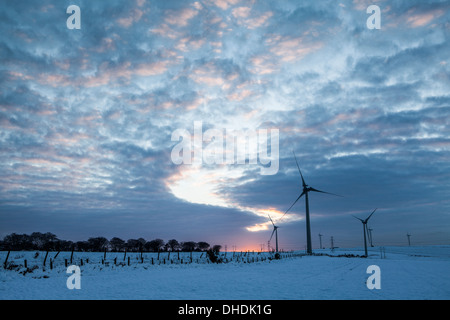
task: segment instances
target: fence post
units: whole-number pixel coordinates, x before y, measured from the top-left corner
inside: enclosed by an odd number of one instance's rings
[[[10,249],[7,254],[7,256],[4,262],[4,268],[6,269],[8,259],[10,254]]]
[[[72,264],[73,259],[73,255],[74,249],[73,247],[72,250],[70,260],[70,264]]]
[[[68,265],[68,261],[69,260],[65,259],[65,266],[67,269]]]
[[[48,251],[47,251],[44,259],[43,266],[45,266],[47,257],[48,255]]]
[[[53,267],[53,261],[51,257],[50,259],[50,268],[52,271]]]
[[[27,268],[27,261],[25,258],[24,263],[24,267]]]
[[[130,266],[130,257],[128,257],[128,266]]]
[[[125,261],[126,257],[126,252],[127,254],[126,248],[125,251],[123,261]]]

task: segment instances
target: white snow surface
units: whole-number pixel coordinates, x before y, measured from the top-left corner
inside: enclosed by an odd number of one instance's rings
[[[54,260],[53,269],[49,269],[49,259],[55,256],[56,252],[49,252],[45,268],[42,264],[46,253],[41,251],[35,259],[36,252],[11,252],[8,259],[7,270],[2,266],[8,252],[0,252],[0,300],[16,300],[20,299],[35,300],[59,299],[70,300],[75,299],[98,300],[108,299],[159,300],[351,300],[367,300],[371,299],[392,300],[416,299],[421,300],[448,300],[450,296],[450,246],[425,246],[423,247],[384,247],[384,255],[381,248],[370,248],[369,258],[351,257],[331,257],[324,254],[334,255],[347,254],[363,255],[361,248],[328,250],[327,249],[313,251],[324,256],[312,256],[292,257],[276,260],[248,263],[234,261],[224,264],[208,264],[203,256],[200,260],[200,253],[194,253],[192,264],[169,263],[168,253],[162,253],[158,262],[156,253],[144,253],[144,263],[139,263],[139,253],[131,253],[123,260],[124,253],[107,252],[107,264],[102,264],[103,253],[74,253],[73,264],[79,265],[81,270],[81,289],[67,289],[66,282],[69,276],[66,272],[64,260],[70,258],[71,252],[61,252]],[[367,289],[366,282],[370,275],[366,269],[371,265],[377,265],[380,269],[381,289]],[[29,269],[36,266],[32,272],[25,273],[24,259],[27,259]],[[183,253],[184,262],[189,261],[189,253]],[[172,253],[170,258],[177,262],[177,253]],[[260,257],[265,254],[252,253],[249,257]],[[112,262],[116,256],[117,266]],[[85,262],[80,267],[80,258]],[[129,255],[131,265],[127,265]],[[166,265],[161,261],[166,257]],[[150,264],[153,256],[154,264]],[[228,257],[234,254],[229,252]]]

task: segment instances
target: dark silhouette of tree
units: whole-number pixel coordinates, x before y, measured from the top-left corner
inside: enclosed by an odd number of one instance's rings
[[[127,251],[139,251],[139,250],[142,245],[140,241],[136,239],[128,239],[126,245]]]
[[[5,236],[3,242],[4,246],[10,250],[32,250],[33,248],[33,244],[31,240],[30,236],[29,236],[25,234],[20,234],[12,233],[12,234]]]
[[[88,242],[89,251],[96,252],[102,252],[107,246],[109,242],[108,241],[105,237],[91,237],[93,238],[89,238],[87,242]]]
[[[147,241],[145,239],[141,238],[137,239],[138,243],[139,241],[138,246],[138,251],[140,252],[144,250],[144,247]]]
[[[117,237],[113,237],[110,241],[109,243],[112,251],[120,251],[124,249],[125,245],[125,241]]]
[[[58,245],[59,239],[53,234],[49,232],[46,233],[34,232],[30,236],[25,235],[21,235],[22,239],[21,250],[49,250],[47,251],[55,250]]]
[[[79,251],[85,252],[90,250],[90,245],[88,241],[77,241],[74,245],[74,250]]]
[[[211,262],[216,263],[221,263],[222,261],[219,255],[219,254],[221,247],[220,245],[215,245],[210,249],[206,251],[206,252]]]
[[[155,239],[146,243],[146,245],[145,245],[147,250],[155,252],[160,251],[164,246],[164,241],[161,239]]]
[[[39,232],[33,232],[30,236],[32,242],[35,250],[42,250],[45,243],[44,234],[43,234]]]
[[[43,235],[43,241],[44,245],[43,246],[43,250],[50,251],[56,250],[56,245],[59,240],[60,239],[57,239],[56,235],[53,234],[49,232],[48,232]]]
[[[175,251],[180,249],[180,245],[178,241],[174,239],[172,239],[168,241],[167,244],[170,247],[171,251]]]
[[[73,242],[71,241],[63,240],[59,240],[55,242],[55,250],[58,251],[68,251],[72,250],[73,244]]]
[[[183,242],[181,243],[182,247],[182,250],[185,251],[194,251],[196,248],[197,247],[197,243],[192,241],[188,241],[187,242]]]
[[[210,244],[206,242],[200,241],[202,242],[198,242],[197,244],[197,248],[201,251],[204,251],[209,249],[210,248]]]
[[[169,250],[174,251],[181,250],[189,252],[197,250],[204,251],[208,250],[211,246],[206,242],[202,241],[197,243],[193,241],[179,242],[175,239],[171,239],[166,243],[161,239],[155,239],[147,242],[144,238],[132,239],[125,241],[117,237],[113,237],[110,241],[103,237],[92,237],[85,241],[79,241],[75,242],[58,239],[55,234],[48,232],[44,233],[38,232],[34,232],[29,235],[23,234],[12,233],[4,237],[0,244],[0,250],[7,250],[18,251],[22,250],[69,251],[73,250],[78,251],[92,251],[101,252],[109,248],[113,251],[120,251],[126,249],[129,251],[142,251],[144,250],[157,252],[163,250]],[[219,252],[222,247],[217,245],[212,248],[213,252]]]

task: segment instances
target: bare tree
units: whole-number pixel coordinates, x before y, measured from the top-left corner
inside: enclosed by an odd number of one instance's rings
[[[174,239],[172,239],[167,242],[167,243],[169,246],[171,250],[172,251],[179,250],[181,247],[178,241]]]
[[[210,244],[206,242],[200,241],[202,242],[198,242],[197,245],[198,249],[202,251],[208,250],[210,248]]]
[[[117,237],[113,237],[110,241],[109,243],[111,247],[111,250],[116,251],[121,251],[125,246],[125,241]]]
[[[93,237],[88,239],[88,248],[90,251],[97,252],[102,252],[107,247],[108,243],[109,243],[107,239],[103,237]]]
[[[182,242],[181,244],[183,252],[184,251],[188,251],[186,252],[193,251],[194,251],[197,246],[197,243],[193,241],[188,241],[186,242]]]
[[[164,241],[161,239],[155,239],[146,243],[146,248],[150,250],[151,251],[157,252],[158,251],[164,246]]]

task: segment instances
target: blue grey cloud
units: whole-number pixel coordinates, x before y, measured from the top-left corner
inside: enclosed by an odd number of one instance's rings
[[[0,15],[0,27],[5,31],[0,37],[0,160],[0,235],[16,232],[52,231],[62,238],[78,239],[98,235],[130,237],[162,237],[215,242],[258,248],[267,241],[270,231],[251,232],[246,227],[267,224],[266,211],[283,213],[298,195],[301,183],[291,151],[296,152],[308,183],[317,188],[344,195],[343,200],[314,193],[311,200],[313,231],[335,236],[345,245],[360,245],[359,233],[351,223],[351,214],[364,214],[379,206],[378,221],[372,221],[382,244],[401,243],[404,224],[425,244],[448,243],[449,178],[450,79],[448,5],[446,1],[377,1],[382,13],[382,30],[368,30],[366,25],[368,1],[323,1],[309,2],[287,1],[139,1],[71,1],[16,2],[5,5]],[[192,135],[194,121],[202,121],[203,128],[236,129],[276,128],[280,130],[280,165],[278,173],[272,176],[261,176],[258,166],[242,165],[193,167],[175,165],[170,158],[174,142],[170,137],[176,129],[187,129]],[[299,203],[283,223],[285,249],[304,249],[304,204]],[[66,29],[66,8],[72,4],[81,6],[81,30]],[[196,197],[200,194],[207,198],[201,204]]]

